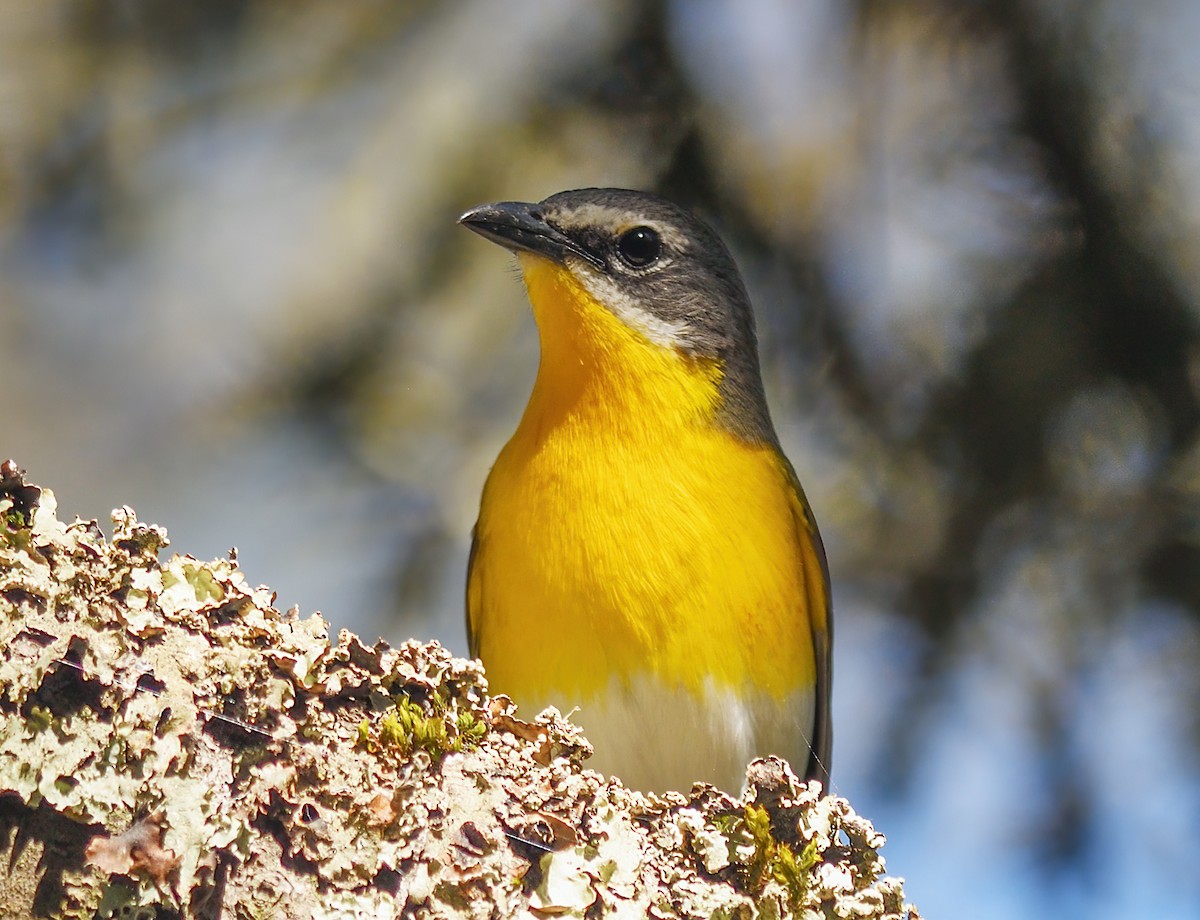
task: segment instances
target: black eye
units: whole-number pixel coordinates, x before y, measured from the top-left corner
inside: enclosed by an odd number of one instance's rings
[[[654,262],[660,256],[662,249],[662,244],[658,233],[649,227],[639,226],[625,232],[617,239],[617,250],[622,259],[632,267],[644,267]]]

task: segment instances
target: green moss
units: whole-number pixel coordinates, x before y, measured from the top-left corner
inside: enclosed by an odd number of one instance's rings
[[[440,696],[435,696],[425,705],[403,694],[399,694],[394,705],[375,720],[364,720],[358,727],[357,739],[359,744],[374,752],[385,750],[407,754],[417,750],[423,750],[435,757],[454,752],[459,752],[477,747],[487,732],[487,726],[470,711],[450,708]]]
[[[26,720],[26,726],[35,732],[46,730],[53,724],[54,718],[52,711],[47,708],[35,704],[30,706]]]
[[[761,888],[768,879],[773,879],[784,887],[787,893],[789,909],[795,913],[801,909],[807,889],[809,873],[819,860],[818,850],[815,841],[809,841],[798,856],[790,845],[775,839],[771,830],[769,814],[763,806],[747,806],[742,819],[743,829],[754,847],[754,851],[747,866],[749,884],[752,890]]]
[[[461,745],[459,749],[472,749],[480,744],[488,731],[487,725],[478,719],[473,712],[464,710],[457,713],[456,722],[458,736],[457,740]]]
[[[2,522],[5,528],[12,531],[25,530],[29,529],[32,523],[31,518],[19,509],[15,507],[9,507],[0,514],[0,522]]]
[[[768,874],[776,845],[770,831],[770,819],[766,809],[761,806],[747,806],[742,817],[743,829],[754,847],[754,851],[748,862],[747,867],[752,889],[761,888]]]

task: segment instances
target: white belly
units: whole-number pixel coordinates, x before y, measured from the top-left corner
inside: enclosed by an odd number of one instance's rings
[[[598,698],[580,701],[571,719],[582,726],[596,753],[585,765],[600,772],[619,777],[627,787],[643,791],[688,791],[695,781],[705,781],[735,795],[743,787],[747,763],[754,758],[772,754],[785,758],[801,776],[809,757],[809,743],[814,717],[814,694],[811,688],[777,699],[761,692],[708,687],[700,697],[678,687],[666,687],[650,676],[638,676],[625,683],[615,678]],[[552,701],[560,706],[566,701],[560,698]]]

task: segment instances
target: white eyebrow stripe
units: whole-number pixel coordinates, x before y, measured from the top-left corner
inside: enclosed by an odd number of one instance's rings
[[[614,235],[637,226],[646,226],[654,229],[669,246],[677,251],[686,251],[689,247],[687,238],[670,225],[651,218],[642,218],[628,211],[593,203],[587,203],[563,212],[554,213],[551,218],[560,228],[569,231],[589,227],[608,228]]]
[[[553,216],[562,227],[577,228],[587,226],[600,226],[615,227],[629,220],[629,213],[619,209],[593,203],[587,203],[572,208],[568,211],[557,213]]]

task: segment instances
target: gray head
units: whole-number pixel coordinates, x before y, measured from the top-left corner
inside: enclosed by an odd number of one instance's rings
[[[703,221],[669,201],[649,193],[620,189],[585,189],[560,192],[538,203],[502,202],[473,209],[459,218],[462,224],[512,251],[529,251],[566,266],[595,297],[623,321],[658,343],[693,355],[715,359],[723,366],[721,423],[733,433],[749,441],[776,443],[763,392],[751,304],[732,257],[716,233]]]

